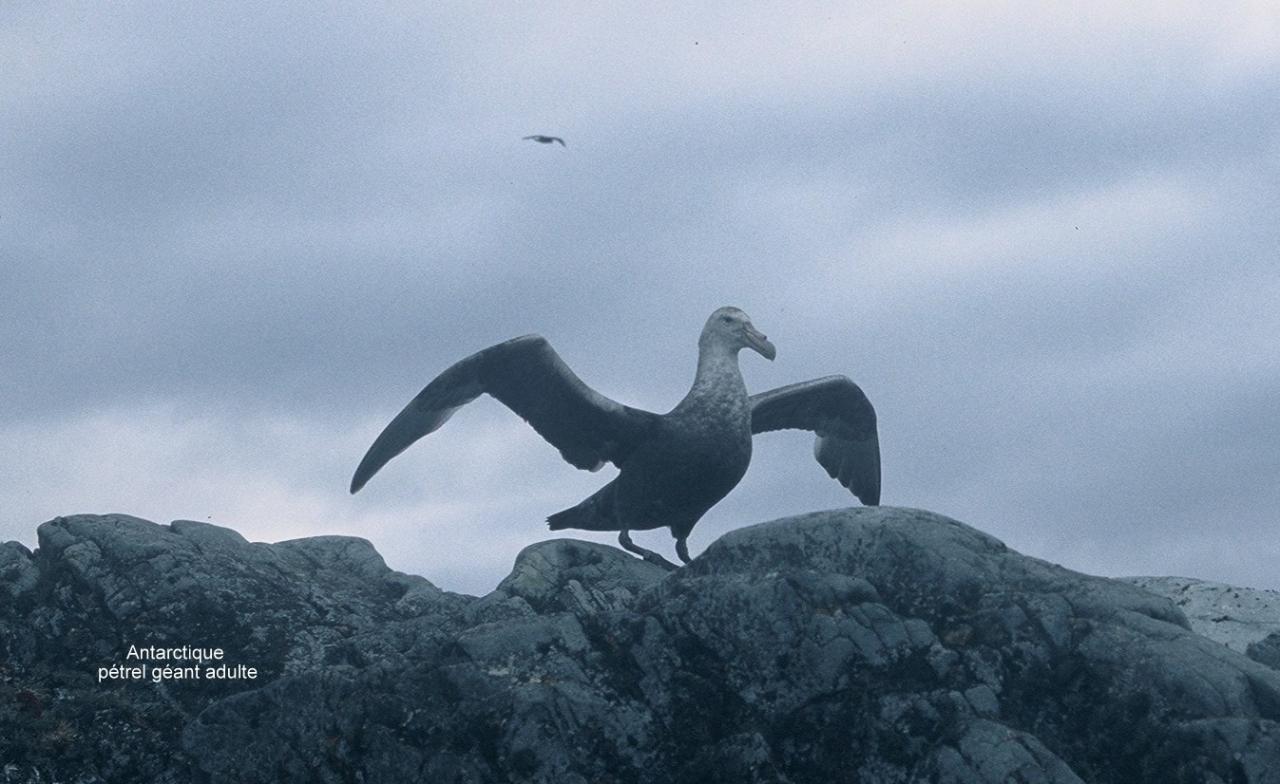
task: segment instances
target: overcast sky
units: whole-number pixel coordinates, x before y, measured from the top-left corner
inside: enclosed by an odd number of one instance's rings
[[[233,527],[254,541],[339,533],[369,538],[392,565],[456,591],[490,591],[523,546],[549,537],[543,518],[582,499],[613,475],[578,472],[501,404],[485,397],[384,468],[358,496],[346,493],[353,469],[379,430],[433,375],[474,350],[529,331],[544,334],[587,384],[626,404],[666,412],[692,381],[698,329],[715,306],[739,305],[779,348],[775,363],[744,352],[743,373],[752,391],[837,372],[861,384],[879,411],[885,504],[927,508],[984,529],[1022,552],[1098,575],[1172,574],[1280,589],[1280,7],[1273,3],[1106,3],[725,3],[706,10],[500,3],[273,4],[4,2],[0,9],[0,537],[34,546],[36,525],[60,514],[122,512],[161,522],[189,518]],[[781,516],[857,504],[813,462],[807,434],[761,435],[745,480],[693,530],[695,555],[727,530]],[[671,537],[659,530],[635,538],[671,557]],[[520,140],[535,132],[565,137],[567,148]]]

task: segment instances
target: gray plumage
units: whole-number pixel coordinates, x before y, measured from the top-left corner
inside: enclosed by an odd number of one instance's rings
[[[828,473],[868,505],[878,504],[880,492],[879,450],[874,409],[857,385],[843,376],[831,376],[748,396],[738,365],[738,351],[749,347],[772,361],[776,349],[738,308],[719,308],[708,320],[700,336],[697,372],[691,390],[670,413],[661,415],[626,406],[604,397],[579,380],[542,336],[529,335],[492,346],[453,365],[424,388],[379,435],[355,471],[350,492],[357,492],[382,466],[418,439],[439,428],[460,407],[486,392],[506,404],[560,451],[567,463],[593,471],[610,461],[620,469],[618,476],[583,502],[548,517],[549,527],[618,532],[621,545],[653,562],[671,566],[662,556],[632,544],[628,531],[669,527],[680,559],[689,562],[686,539],[698,520],[737,485],[750,463],[753,434],[782,429],[804,429],[816,432],[815,456]]]

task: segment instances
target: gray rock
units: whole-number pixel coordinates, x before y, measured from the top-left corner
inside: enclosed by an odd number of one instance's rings
[[[1124,580],[1173,601],[1186,616],[1193,631],[1240,652],[1246,652],[1250,646],[1280,631],[1280,592],[1232,586],[1220,583],[1181,577],[1131,577]]]
[[[35,587],[39,574],[37,567],[33,564],[32,553],[19,542],[8,541],[0,544],[0,594],[11,600],[15,600]]]
[[[589,613],[628,607],[640,591],[655,583],[667,574],[666,570],[630,556],[614,547],[570,539],[554,539],[529,546],[518,554],[511,574],[503,580],[489,597],[490,601],[519,597],[538,613],[559,612]]]
[[[1013,552],[993,538],[948,518],[909,509],[863,508],[813,514],[739,529],[721,538],[689,566],[670,574],[609,547],[561,538],[520,552],[510,576],[484,598],[449,594],[420,578],[392,572],[364,539],[319,537],[270,545],[249,543],[229,529],[186,521],[162,526],[123,516],[61,518],[41,527],[39,551],[0,550],[0,585],[14,601],[0,602],[0,755],[28,780],[250,782],[256,781],[801,782],[1275,782],[1280,774],[1280,672],[1198,634],[1174,602],[1126,582],[1086,576]],[[195,683],[97,683],[91,673],[131,644],[222,645],[233,660],[260,668],[257,679]]]
[[[929,765],[934,769],[931,779],[943,784],[1004,784],[1008,782],[1025,782],[1029,784],[1083,784],[1082,780],[1061,760],[1051,753],[1034,737],[993,722],[973,721],[956,742],[943,746],[934,753]]]
[[[1254,660],[1276,669],[1280,669],[1280,631],[1269,635],[1261,640],[1250,643],[1246,651],[1247,655]]]

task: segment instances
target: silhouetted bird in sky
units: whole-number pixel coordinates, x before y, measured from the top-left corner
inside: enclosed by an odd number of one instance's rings
[[[700,334],[697,371],[691,391],[671,412],[661,415],[617,403],[590,388],[574,374],[543,337],[531,334],[487,348],[453,365],[425,387],[379,435],[357,468],[350,489],[356,493],[383,465],[420,438],[438,429],[455,411],[483,393],[489,393],[521,416],[574,466],[594,471],[610,461],[621,469],[618,476],[589,498],[548,518],[551,530],[570,528],[597,531],[619,531],[620,545],[656,564],[672,567],[663,557],[632,542],[628,531],[668,527],[676,540],[676,553],[688,563],[686,539],[697,521],[736,486],[750,463],[753,434],[784,429],[816,431],[815,458],[828,473],[869,506],[879,504],[881,478],[876,415],[862,390],[845,376],[828,376],[749,396],[739,369],[738,351],[747,347],[772,361],[776,349],[740,309],[727,307],[714,311]]]
[[[531,135],[522,138],[525,140],[531,140],[543,144],[558,143],[563,147],[567,146],[562,138],[558,137],[542,135]]]

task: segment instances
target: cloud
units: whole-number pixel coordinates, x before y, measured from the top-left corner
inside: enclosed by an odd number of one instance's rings
[[[0,398],[6,401],[0,493],[10,502],[1,534],[29,541],[35,522],[72,511],[122,511],[158,520],[209,517],[263,540],[328,532],[368,535],[393,564],[472,591],[497,582],[520,547],[546,535],[541,518],[586,496],[608,477],[574,472],[501,405],[480,402],[390,465],[355,499],[344,493],[353,465],[383,424],[433,375],[471,351],[518,334],[541,331],[585,381],[617,400],[662,412],[676,403],[692,376],[697,329],[714,306],[742,305],[780,347],[776,363],[743,357],[752,390],[843,371],[863,385],[880,411],[888,503],[926,506],[989,529],[1029,552],[1094,571],[1175,571],[1273,585],[1276,436],[1269,410],[1280,385],[1274,350],[1280,159],[1280,13],[1264,2],[1210,8],[1191,3],[1081,4],[1057,9],[984,2],[950,10],[933,3],[697,6],[660,14],[632,9],[448,8],[407,3],[357,11],[295,7],[188,9],[140,4],[0,8],[1,111],[0,263]],[[851,502],[811,461],[803,435],[762,437],[748,478],[694,530],[693,551],[741,523]],[[540,131],[566,137],[568,148],[547,149],[519,138]]]

